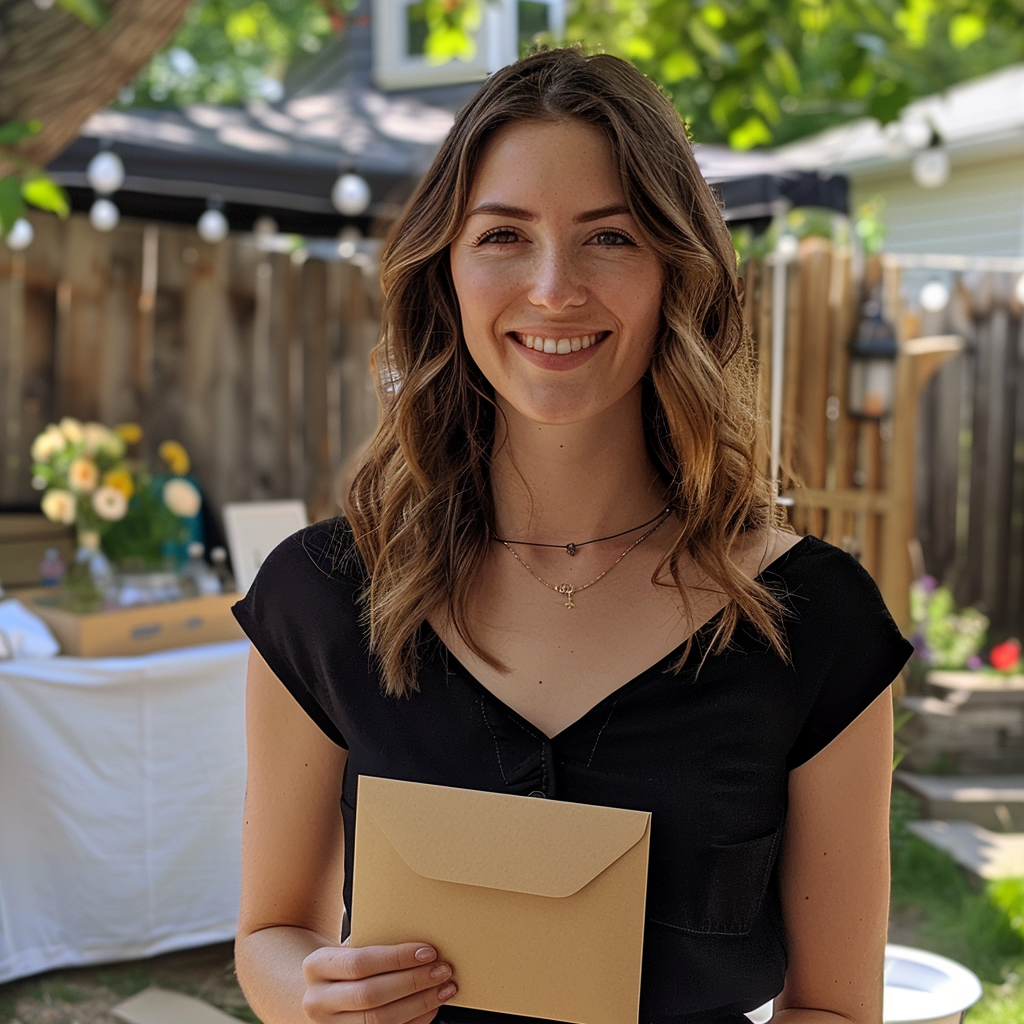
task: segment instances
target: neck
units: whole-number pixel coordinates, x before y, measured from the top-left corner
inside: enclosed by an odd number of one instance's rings
[[[490,480],[495,501],[497,536],[529,543],[576,543],[634,528],[658,514],[666,505],[666,490],[646,449],[636,401],[635,429],[623,429],[622,414],[603,417],[606,421],[552,426],[523,421],[513,410],[505,409],[505,428],[497,438]]]

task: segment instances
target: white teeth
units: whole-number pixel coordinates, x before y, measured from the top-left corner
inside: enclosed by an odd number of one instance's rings
[[[563,338],[555,339],[523,334],[518,336],[525,347],[548,354],[567,354],[585,349],[596,343],[597,335],[587,335],[571,338]]]

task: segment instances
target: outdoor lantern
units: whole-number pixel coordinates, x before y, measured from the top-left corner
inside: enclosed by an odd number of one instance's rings
[[[201,238],[208,243],[214,244],[223,241],[229,233],[229,224],[219,205],[212,204],[200,217],[197,223],[197,230]]]
[[[86,177],[89,184],[95,192],[101,195],[108,195],[118,190],[123,184],[125,177],[125,171],[123,163],[116,153],[108,149],[104,149],[94,155],[86,167]]]
[[[114,229],[119,222],[120,213],[117,207],[111,200],[104,198],[98,198],[92,205],[89,212],[90,223],[97,231],[108,232]]]
[[[369,185],[363,177],[351,171],[347,171],[337,178],[332,188],[331,195],[332,203],[339,212],[347,216],[356,216],[363,213],[369,206],[371,198],[371,193]]]
[[[948,153],[942,144],[942,140],[938,132],[933,129],[927,148],[923,149],[913,158],[911,166],[912,175],[916,183],[923,188],[938,188],[945,184],[948,179],[950,170],[950,159]]]
[[[34,230],[29,221],[24,218],[18,218],[14,222],[5,239],[7,246],[14,251],[21,251],[27,248],[32,242],[34,238]]]
[[[853,417],[869,420],[881,420],[892,414],[898,344],[895,331],[892,325],[882,317],[880,299],[873,297],[863,304],[862,316],[856,335],[850,347],[849,410]]]

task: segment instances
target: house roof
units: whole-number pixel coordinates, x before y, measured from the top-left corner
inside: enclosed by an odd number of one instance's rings
[[[862,118],[777,148],[774,153],[783,164],[791,168],[823,170],[847,174],[867,173],[906,163],[927,144],[933,127],[951,154],[961,159],[979,159],[1001,150],[1024,149],[1024,64],[1016,64],[999,71],[961,83],[937,94],[914,101],[903,110],[899,119],[885,126],[871,118]]]

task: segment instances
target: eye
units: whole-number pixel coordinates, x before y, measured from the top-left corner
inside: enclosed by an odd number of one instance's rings
[[[507,227],[489,229],[477,237],[473,243],[474,246],[479,246],[487,244],[507,244],[517,242],[521,240],[519,234],[515,229]]]
[[[588,239],[588,244],[595,244],[601,246],[634,246],[637,244],[633,238],[624,231],[609,229],[603,229]]]

